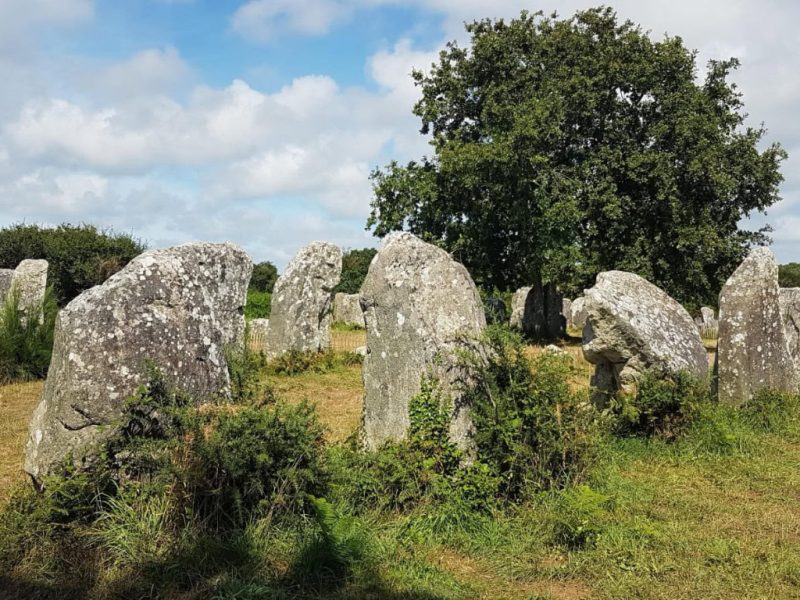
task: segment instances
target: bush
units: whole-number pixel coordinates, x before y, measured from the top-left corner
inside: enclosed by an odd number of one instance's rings
[[[0,306],[0,382],[20,381],[45,378],[51,359],[53,345],[55,321],[58,311],[52,289],[48,288],[41,306],[33,310],[32,314],[41,315],[41,319],[33,318],[25,318],[19,307],[19,295],[12,292],[6,302]]]
[[[249,289],[255,291],[272,293],[276,281],[278,277],[277,268],[271,262],[267,261],[258,263],[254,265],[250,282]]]
[[[18,224],[0,230],[0,268],[15,268],[23,259],[45,259],[49,263],[48,282],[52,285],[57,303],[62,306],[83,291],[102,282],[121,269],[132,259],[144,251],[145,245],[128,235],[115,233],[109,230],[100,230],[90,225],[74,225],[65,224],[52,228],[35,225]]]
[[[274,375],[280,375],[295,376],[306,372],[323,373],[329,372],[340,366],[350,366],[363,363],[363,356],[353,352],[335,352],[331,351],[321,352],[303,352],[295,350],[291,350],[271,360],[268,366],[268,373]]]
[[[250,288],[247,293],[247,299],[245,309],[245,319],[265,318],[269,318],[271,311],[271,300],[272,296],[270,292],[265,292]]]
[[[489,349],[486,357],[467,357],[467,365],[472,371],[475,384],[470,390],[479,456],[501,480],[503,494],[510,499],[517,499],[529,492],[562,486],[582,478],[593,461],[600,436],[598,417],[585,394],[571,390],[569,380],[576,370],[570,356],[545,353],[530,362],[525,353],[521,337],[506,327],[489,327],[485,336]]]
[[[686,431],[697,416],[700,408],[711,401],[708,383],[697,379],[687,372],[679,372],[669,377],[664,377],[648,372],[639,379],[635,395],[631,396],[620,394],[610,402],[610,410],[614,418],[616,431],[623,435],[657,436],[666,439],[674,439]]]
[[[378,251],[373,248],[364,248],[362,249],[352,249],[344,252],[342,260],[342,272],[340,280],[334,291],[352,294],[358,293],[366,276],[370,263]]]

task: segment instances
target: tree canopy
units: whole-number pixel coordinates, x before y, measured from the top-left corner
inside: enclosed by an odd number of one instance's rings
[[[450,42],[427,74],[416,70],[412,75],[423,95],[413,111],[422,121],[421,133],[431,137],[432,155],[401,165],[395,162],[371,173],[374,193],[368,225],[378,237],[403,228],[446,248],[468,267],[479,285],[508,290],[540,280],[556,283],[569,294],[591,285],[597,272],[616,268],[638,273],[688,304],[713,303],[722,285],[752,244],[766,243],[768,230],[749,231],[740,227],[742,218],[779,201],[780,163],[787,156],[778,143],[758,150],[765,128],[744,126],[746,116],[739,92],[728,79],[738,60],[710,61],[700,82],[695,52],[686,49],[678,36],[654,41],[637,24],[619,21],[613,9],[599,8],[577,13],[568,19],[523,12],[517,20],[479,20],[466,26],[472,41],[466,49]]]
[[[115,233],[109,230],[100,230],[91,225],[77,225],[63,224],[53,228],[35,225],[17,224],[0,230],[0,268],[15,268],[23,259],[46,259],[49,263],[47,284],[52,285],[58,304],[63,305],[83,291],[104,281],[123,267],[133,258],[145,250],[145,245],[127,234]]]
[[[278,271],[274,264],[268,261],[264,261],[254,265],[249,287],[253,290],[261,292],[272,292],[278,277]]]
[[[340,282],[337,286],[335,291],[351,294],[358,293],[365,278],[370,264],[378,250],[372,248],[346,250],[343,255],[342,266],[342,274]]]

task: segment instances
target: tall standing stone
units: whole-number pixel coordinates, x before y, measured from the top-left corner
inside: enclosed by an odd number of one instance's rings
[[[314,242],[300,250],[277,281],[273,290],[270,322],[267,339],[267,354],[271,359],[290,351],[317,352],[328,350],[330,344],[330,327],[332,318],[334,289],[340,280],[342,269],[342,252],[338,246],[325,242]]]
[[[525,311],[528,295],[533,288],[530,285],[519,289],[513,294],[511,305],[510,327],[522,331],[523,329],[523,323],[525,316]]]
[[[335,295],[334,302],[334,321],[353,326],[364,327],[364,317],[360,302],[360,294],[347,294],[339,292]]]
[[[4,303],[11,289],[12,282],[14,274],[14,269],[0,269],[0,307]]]
[[[560,338],[564,336],[566,328],[566,320],[563,315],[563,297],[552,283],[543,285],[539,284],[517,290],[512,299],[512,313],[510,321],[511,326],[520,330],[528,337],[533,340],[546,340]]]
[[[462,448],[470,448],[473,426],[458,384],[465,374],[458,366],[458,350],[474,346],[486,323],[479,293],[467,270],[443,250],[425,242],[408,233],[390,235],[373,260],[361,290],[367,329],[367,353],[363,368],[365,391],[363,414],[364,439],[367,449],[376,449],[387,441],[404,439],[410,424],[408,409],[410,400],[419,392],[422,377],[431,375],[440,383],[442,392],[453,400],[453,412],[450,429],[451,439]]]
[[[789,349],[781,315],[778,279],[778,268],[772,253],[768,248],[761,247],[753,250],[726,282],[720,294],[719,313],[719,332],[716,361],[717,389],[720,402],[737,406],[747,403],[758,390],[767,389],[794,391],[797,387],[796,373]]]
[[[781,288],[779,294],[779,298],[782,316],[789,352],[795,363],[795,371],[800,378],[800,288]]]
[[[619,271],[599,273],[595,286],[585,292],[585,308],[587,315],[587,323],[583,331],[583,353],[587,361],[595,365],[595,373],[592,380],[596,400],[600,405],[610,395],[621,389],[626,391],[646,371],[667,375],[686,370],[697,378],[705,379],[708,374],[707,355],[695,324],[687,311],[677,302],[656,286],[635,274]]]
[[[85,458],[90,461],[101,443],[113,434],[128,397],[147,380],[149,363],[161,370],[169,381],[198,401],[230,393],[225,348],[242,344],[244,331],[243,310],[253,263],[243,250],[231,244],[194,243],[143,253],[102,284],[82,293],[61,310],[57,318],[52,359],[42,396],[32,418],[25,459],[25,470],[36,479],[50,472],[70,456],[77,465]]]

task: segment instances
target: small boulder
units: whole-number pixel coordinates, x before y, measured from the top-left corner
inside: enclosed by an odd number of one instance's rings
[[[289,351],[312,352],[326,351],[330,345],[330,330],[333,308],[333,290],[340,281],[342,269],[342,252],[338,246],[325,242],[314,242],[300,250],[277,281],[273,289],[270,323],[267,339],[267,356],[272,359]]]
[[[707,355],[693,320],[683,307],[659,288],[635,274],[619,271],[599,273],[595,286],[585,292],[585,308],[587,315],[587,323],[583,331],[583,353],[587,361],[595,365],[595,373],[592,379],[595,402],[602,405],[607,397],[621,389],[630,392],[630,386],[647,370],[666,375],[685,370],[698,378],[705,379],[709,373]]]
[[[360,302],[360,294],[347,294],[339,292],[335,296],[333,318],[334,322],[338,322],[353,326],[364,327],[364,317]]]
[[[460,448],[471,448],[473,427],[468,408],[464,403],[459,384],[466,375],[459,367],[458,351],[471,347],[477,350],[476,341],[486,323],[479,293],[467,270],[446,252],[408,233],[390,235],[372,262],[361,290],[367,330],[367,352],[363,368],[365,392],[363,412],[363,432],[366,449],[375,450],[386,442],[405,438],[410,424],[409,402],[420,390],[422,377],[431,376],[440,383],[443,397],[448,397],[454,402],[449,436]]]
[[[782,317],[778,280],[778,268],[772,253],[768,248],[760,247],[753,250],[726,282],[720,294],[719,311],[719,332],[715,370],[719,402],[737,406],[747,403],[758,390],[765,389],[796,391],[797,383],[794,364],[789,352],[789,347]]]
[[[243,250],[231,244],[194,243],[143,253],[102,284],[83,292],[60,311],[56,323],[52,359],[41,399],[32,417],[25,458],[25,470],[36,480],[61,465],[69,456],[79,466],[83,460],[91,461],[102,442],[111,436],[129,398],[140,385],[147,382],[149,363],[161,370],[169,381],[198,401],[229,393],[229,378],[224,348],[242,344],[245,324],[243,310],[253,263]]]

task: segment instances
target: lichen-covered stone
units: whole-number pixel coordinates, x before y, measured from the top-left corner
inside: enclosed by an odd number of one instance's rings
[[[767,248],[760,247],[753,250],[726,282],[720,294],[719,313],[719,332],[715,370],[719,402],[737,406],[748,402],[758,390],[765,389],[796,391],[797,382],[793,360],[790,355],[781,312],[777,265],[771,251]]]
[[[477,350],[477,338],[485,327],[485,317],[478,290],[466,269],[443,250],[425,242],[408,233],[390,235],[373,260],[361,290],[367,330],[367,353],[363,368],[365,391],[363,421],[365,447],[374,450],[386,442],[405,438],[410,424],[408,409],[410,399],[419,392],[422,378],[430,375],[441,384],[441,391],[454,402],[450,431],[451,439],[463,449],[471,446],[473,425],[458,384],[467,375],[459,367],[458,350],[470,347]]]
[[[798,378],[800,378],[800,288],[781,288],[779,294],[779,298],[784,328],[789,352],[795,363],[795,371]]]
[[[571,310],[572,300],[567,298],[563,298],[562,303],[562,309],[561,313],[565,321],[566,328],[570,329],[574,327],[571,316]]]
[[[273,290],[270,323],[267,339],[267,354],[271,359],[292,350],[303,352],[318,352],[327,350],[330,345],[330,328],[333,306],[333,290],[340,281],[342,268],[342,253],[340,248],[333,244],[325,242],[314,242],[300,250],[277,281]]]
[[[595,365],[596,369],[592,382],[596,402],[602,404],[607,397],[621,388],[627,390],[647,370],[666,375],[685,370],[699,378],[705,378],[708,373],[707,355],[693,320],[683,307],[659,288],[635,274],[617,271],[599,273],[595,286],[585,292],[584,298],[587,323],[583,331],[583,353],[587,361]]]
[[[225,348],[242,344],[244,329],[243,309],[253,263],[243,250],[231,244],[194,243],[143,253],[102,284],[82,293],[61,310],[57,319],[52,360],[41,399],[32,418],[25,459],[25,470],[37,479],[71,456],[74,461],[91,460],[100,443],[112,434],[128,397],[147,380],[148,364],[158,367],[170,382],[199,401],[230,392]]]
[[[4,303],[11,289],[12,281],[14,274],[14,269],[0,269],[0,306]]]
[[[42,259],[24,259],[14,271],[11,283],[11,293],[18,294],[18,308],[25,318],[35,312],[40,311],[44,300],[47,284],[48,262]]]
[[[353,326],[364,327],[364,317],[360,302],[360,294],[347,294],[339,292],[335,295],[334,302],[334,321]]]
[[[585,307],[585,300],[583,297],[579,297],[572,302],[570,310],[572,327],[581,330],[585,327],[587,317]]]

